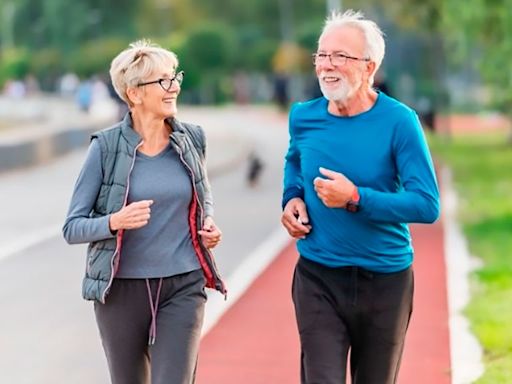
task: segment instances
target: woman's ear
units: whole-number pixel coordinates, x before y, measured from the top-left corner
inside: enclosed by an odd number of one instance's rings
[[[126,91],[126,94],[131,104],[134,105],[141,104],[142,102],[141,94],[139,88],[132,87],[128,87]]]

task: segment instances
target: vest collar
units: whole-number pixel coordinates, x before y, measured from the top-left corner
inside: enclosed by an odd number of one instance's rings
[[[185,130],[181,122],[174,117],[169,117],[171,118],[166,119],[166,122],[172,127],[172,131],[175,132],[184,133],[185,131]]]
[[[133,129],[133,125],[131,115],[129,111],[125,116],[121,123],[121,128],[122,134],[129,143],[134,146],[138,145],[142,139],[140,135]],[[176,137],[181,137],[185,134],[185,130],[181,122],[173,117],[169,117],[171,118],[166,119],[167,123],[172,127],[172,131],[171,136]]]
[[[183,139],[186,134],[185,128],[183,126],[181,122],[174,117],[171,117],[166,120],[169,125],[171,126],[172,130],[172,132],[170,136],[178,140],[179,141],[183,140]]]
[[[125,116],[121,123],[121,130],[122,134],[129,144],[135,147],[139,144],[142,140],[141,136],[133,129],[133,126],[130,112],[128,112]]]

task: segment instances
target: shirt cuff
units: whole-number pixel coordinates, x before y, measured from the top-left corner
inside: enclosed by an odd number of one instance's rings
[[[104,239],[113,238],[117,235],[117,229],[116,231],[112,231],[111,232],[109,223],[111,215],[107,215],[103,217],[102,220],[104,220],[104,224],[103,222],[100,227],[101,227],[104,232]]]
[[[294,198],[299,197],[302,199],[304,198],[304,192],[302,188],[298,187],[290,187],[285,190],[283,194],[282,203],[282,209],[285,209],[284,208],[288,202],[290,200]]]

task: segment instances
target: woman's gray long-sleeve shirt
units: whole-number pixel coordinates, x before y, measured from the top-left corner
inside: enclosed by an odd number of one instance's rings
[[[162,152],[155,156],[148,156],[138,152],[130,178],[130,186],[128,196],[128,204],[141,200],[154,200],[151,210],[151,217],[147,225],[139,229],[125,230],[121,250],[120,266],[116,278],[150,278],[171,276],[192,271],[200,268],[192,243],[188,219],[190,202],[192,198],[192,189],[190,177],[172,146],[168,145]],[[75,185],[66,221],[64,225],[64,236],[69,243],[86,243],[114,237],[109,228],[109,216],[91,218],[90,213],[95,203],[102,181],[101,150],[97,140],[92,140],[86,160]]]

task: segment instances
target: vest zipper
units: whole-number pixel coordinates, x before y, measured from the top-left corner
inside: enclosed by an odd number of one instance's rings
[[[121,246],[122,238],[124,231],[123,229],[119,229],[116,238],[116,248],[111,258],[110,265],[111,263],[111,273],[109,281],[107,286],[103,292],[102,297],[102,302],[105,304],[106,296],[111,286],[116,272],[114,266],[114,262],[117,256],[120,251]],[[127,186],[123,203],[122,208],[126,206],[130,185],[130,179],[131,173],[133,169],[136,158],[136,153],[138,149],[143,143],[143,140],[137,144],[134,150],[133,155],[133,159],[128,173],[127,180]]]
[[[190,173],[192,182],[192,187],[195,200],[196,200],[197,206],[200,212],[201,219],[201,223],[204,223],[204,214],[203,209],[200,202],[195,185],[195,178],[194,173],[190,166],[186,162],[183,157],[182,150],[178,143],[175,139],[171,137],[171,139],[176,145],[177,150],[181,161]],[[219,287],[216,281],[218,278],[218,273],[215,269],[213,257],[211,261],[211,266],[205,261],[210,272],[212,276],[213,281],[215,288],[219,290],[224,294],[226,300],[227,294],[225,290],[224,284],[221,282]],[[201,249],[195,251],[203,253]],[[196,228],[193,229],[196,230]]]

